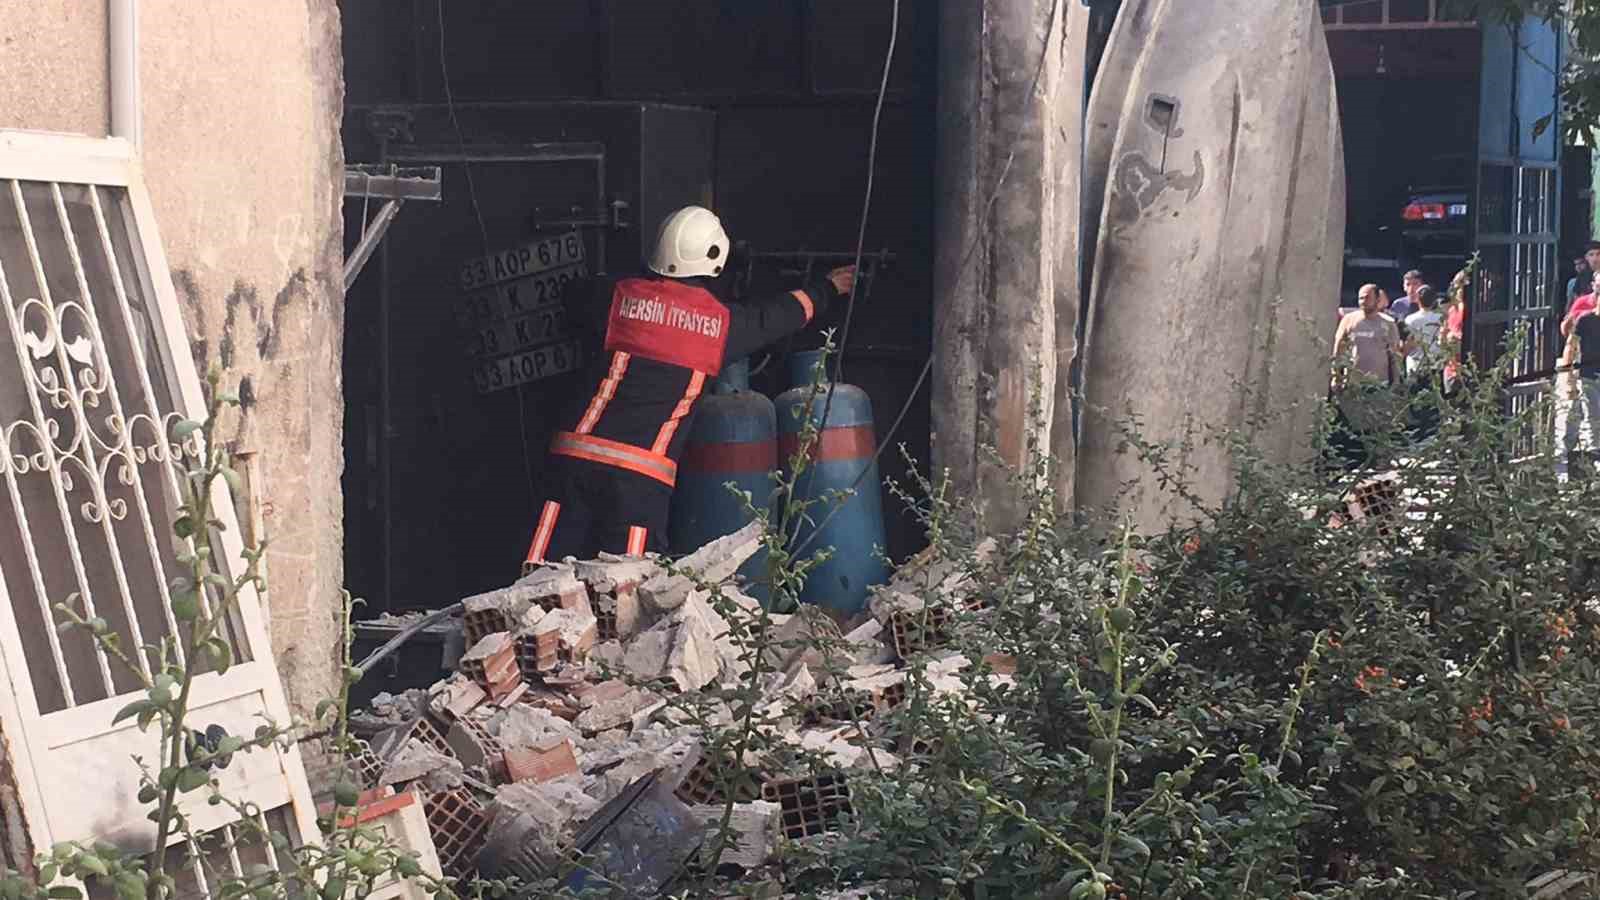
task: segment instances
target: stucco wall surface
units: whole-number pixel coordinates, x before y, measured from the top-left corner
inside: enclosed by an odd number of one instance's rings
[[[342,582],[341,503],[342,157],[338,128],[343,93],[338,11],[335,0],[142,0],[140,14],[144,170],[198,366],[224,365],[244,402],[244,414],[227,429],[237,451],[256,454],[254,467],[244,465],[269,545],[266,607],[279,667],[292,705],[302,714],[334,689],[336,629],[333,622]]]
[[[0,127],[106,136],[109,120],[107,3],[103,0],[0,0],[0,73]]]

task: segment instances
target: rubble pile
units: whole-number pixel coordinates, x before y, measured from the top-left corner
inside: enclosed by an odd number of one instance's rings
[[[719,864],[753,872],[771,863],[781,841],[826,835],[849,809],[849,772],[866,766],[887,770],[901,763],[871,721],[907,697],[906,657],[932,651],[923,674],[935,692],[960,692],[967,658],[937,648],[948,635],[949,617],[935,618],[923,598],[961,594],[965,586],[955,570],[918,560],[880,592],[863,619],[845,631],[818,609],[768,616],[758,729],[783,754],[749,752],[744,757],[701,746],[706,723],[733,725],[730,709],[714,692],[747,679],[753,661],[733,637],[761,620],[759,606],[728,581],[761,544],[760,526],[753,524],[668,567],[654,559],[613,557],[546,565],[504,589],[465,599],[460,622],[467,648],[454,675],[428,689],[380,695],[350,723],[367,738],[356,766],[368,788],[390,787],[420,796],[443,872],[452,877],[515,877],[532,882],[555,874],[566,860],[582,855],[588,873],[647,896],[722,848]],[[672,699],[696,698],[700,722]],[[707,584],[732,604],[713,602]]]

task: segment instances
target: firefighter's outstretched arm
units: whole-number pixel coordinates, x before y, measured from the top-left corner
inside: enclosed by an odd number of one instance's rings
[[[749,303],[730,305],[730,324],[724,360],[736,360],[745,357],[764,346],[801,330],[826,313],[832,304],[847,300],[856,278],[854,265],[837,269],[797,290]]]

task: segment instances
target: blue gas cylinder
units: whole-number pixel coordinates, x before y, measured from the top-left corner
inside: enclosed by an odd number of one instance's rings
[[[811,452],[811,466],[801,474],[796,487],[797,500],[821,500],[830,492],[855,488],[855,493],[835,509],[825,500],[810,507],[809,522],[823,525],[814,538],[815,524],[801,524],[792,546],[805,548],[800,558],[809,558],[821,549],[832,548],[832,557],[810,572],[800,599],[847,617],[859,612],[865,604],[870,587],[886,582],[889,572],[879,554],[887,549],[878,467],[875,459],[876,439],[870,399],[862,389],[845,383],[833,384],[831,405],[826,384],[813,394],[812,381],[822,351],[794,353],[789,359],[790,388],[777,398],[780,464],[788,467],[799,445],[809,402],[811,420],[822,429]]]
[[[741,529],[753,519],[739,498],[727,488],[729,481],[751,494],[754,505],[764,510],[774,486],[768,475],[777,468],[776,422],[773,402],[765,396],[749,389],[748,361],[742,360],[725,365],[710,393],[700,400],[679,466],[669,514],[669,547],[675,555],[687,554],[716,539]],[[739,570],[747,582],[746,593],[766,602],[766,554],[761,550]]]

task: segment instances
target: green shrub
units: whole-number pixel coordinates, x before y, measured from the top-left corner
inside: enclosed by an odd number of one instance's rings
[[[1600,693],[1595,690],[1600,618],[1600,493],[1592,483],[1561,489],[1540,463],[1514,464],[1509,455],[1539,411],[1506,418],[1499,389],[1504,372],[1486,372],[1471,394],[1450,399],[1423,391],[1412,401],[1438,415],[1439,433],[1392,470],[1400,502],[1391,514],[1351,518],[1347,492],[1373,472],[1331,473],[1316,464],[1261,459],[1239,435],[1214,435],[1233,449],[1236,483],[1229,495],[1156,534],[1120,533],[1099,520],[1058,518],[1052,496],[1036,490],[1027,524],[983,561],[936,488],[921,502],[941,557],[963,561],[987,610],[956,610],[955,647],[974,663],[998,653],[1015,658],[1015,675],[996,679],[987,663],[963,672],[964,693],[937,695],[919,678],[905,702],[880,720],[900,747],[922,748],[895,772],[859,772],[852,784],[854,818],[846,838],[810,856],[812,885],[885,882],[885,896],[1396,897],[1528,896],[1527,881],[1554,870],[1596,871],[1600,858],[1593,831],[1600,788]],[[1132,440],[1129,446],[1158,463],[1169,450]]]

